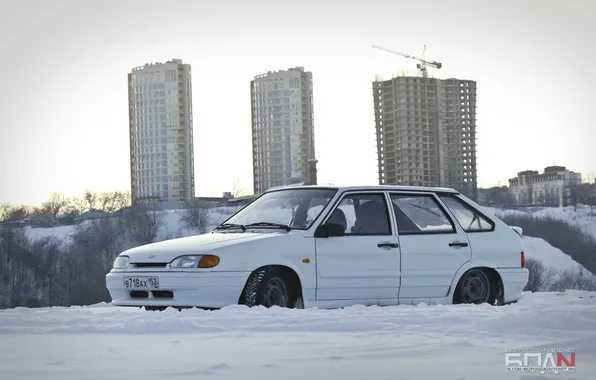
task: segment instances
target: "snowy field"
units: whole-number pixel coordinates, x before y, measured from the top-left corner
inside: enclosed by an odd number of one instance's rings
[[[117,308],[104,304],[87,307],[0,310],[0,379],[60,379],[128,379],[339,379],[389,379],[393,380],[454,379],[595,379],[596,370],[596,293],[571,291],[564,293],[526,293],[519,303],[502,307],[484,305],[367,307],[359,306],[335,310],[298,310],[231,307],[216,311],[195,310],[150,312],[134,308]],[[554,348],[573,348],[576,353],[576,373],[551,374],[505,372],[504,350],[525,347]]]

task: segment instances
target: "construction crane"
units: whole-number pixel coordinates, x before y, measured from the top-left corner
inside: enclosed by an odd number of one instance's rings
[[[442,67],[442,63],[434,61],[427,61],[425,58],[426,45],[424,45],[423,56],[422,58],[417,57],[404,53],[383,47],[375,45],[373,45],[373,48],[379,49],[387,52],[395,54],[400,55],[406,58],[410,58],[416,60],[420,62],[417,66],[421,73],[424,78],[428,76],[427,70],[427,66],[439,69]]]

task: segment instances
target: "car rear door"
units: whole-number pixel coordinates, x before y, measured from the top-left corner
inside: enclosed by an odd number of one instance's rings
[[[351,192],[345,193],[324,220],[323,224],[328,221],[343,224],[345,228],[345,235],[340,237],[315,238],[317,262],[317,300],[356,300],[362,302],[371,302],[382,299],[391,299],[397,302],[400,274],[400,261],[398,240],[392,224],[389,209],[390,202],[385,192],[378,191],[374,192]]]
[[[466,233],[454,222],[437,197],[434,193],[397,191],[389,193],[395,215],[399,238],[401,254],[401,282],[399,296],[400,303],[417,302],[446,296],[455,274],[460,267],[471,259],[471,250]]]

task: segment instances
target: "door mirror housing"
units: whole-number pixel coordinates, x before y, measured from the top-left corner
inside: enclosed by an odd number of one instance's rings
[[[345,235],[345,230],[343,224],[331,223],[325,223],[327,224],[320,225],[315,232],[314,237],[318,238],[341,237]]]

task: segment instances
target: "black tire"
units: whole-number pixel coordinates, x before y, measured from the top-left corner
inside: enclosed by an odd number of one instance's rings
[[[270,266],[261,268],[253,273],[247,282],[244,295],[244,304],[249,307],[258,306],[264,306],[268,308],[274,306],[293,308],[300,305],[301,297],[300,299],[294,283],[290,281],[290,277],[284,269],[277,267]]]
[[[485,303],[494,304],[496,300],[495,284],[491,275],[481,268],[473,268],[465,273],[460,280],[456,288],[454,296],[454,303],[459,304],[481,304]]]

